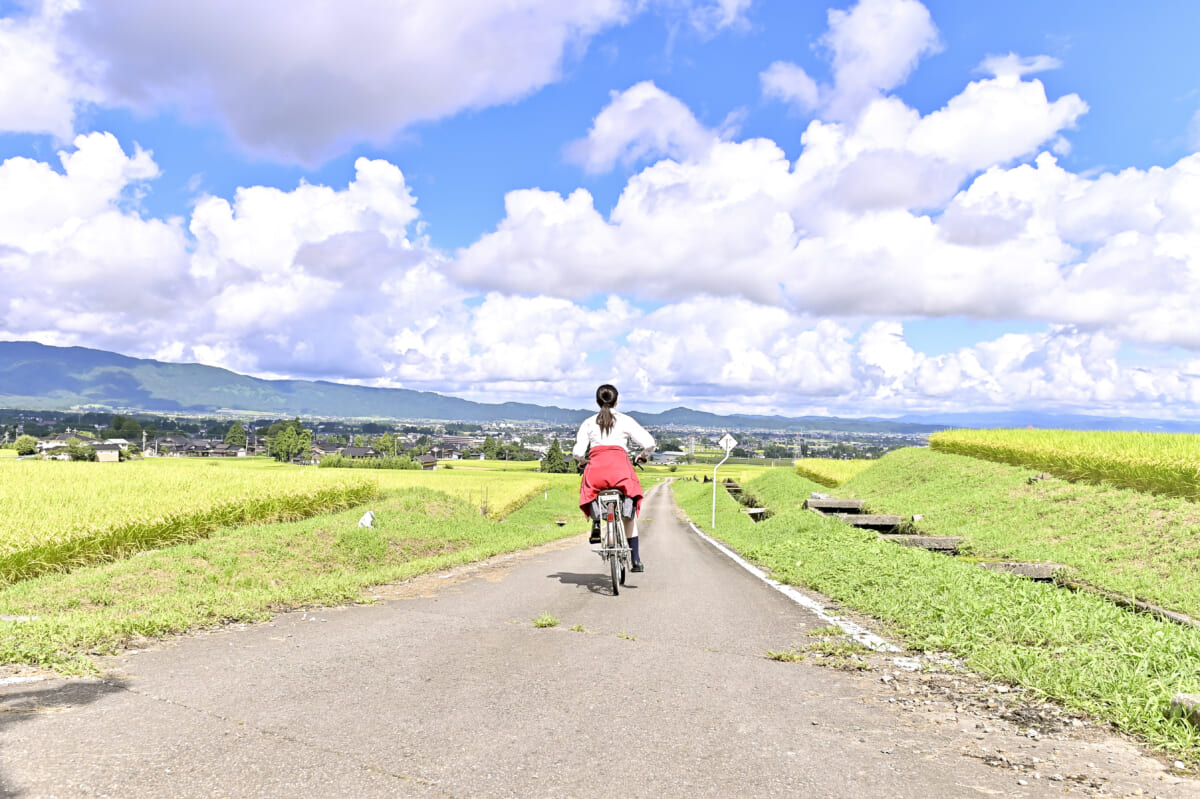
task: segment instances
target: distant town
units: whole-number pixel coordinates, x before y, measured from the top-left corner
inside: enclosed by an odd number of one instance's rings
[[[556,439],[568,457],[576,432],[576,425],[537,423],[399,422],[326,419],[238,419],[93,412],[65,412],[0,410],[0,447],[13,448],[19,438],[34,439],[38,456],[63,459],[119,460],[131,457],[189,457],[200,458],[279,456],[284,445],[288,450],[286,460],[311,464],[331,455],[357,459],[407,456],[425,468],[435,468],[438,463],[466,459],[529,461],[543,459]],[[734,431],[737,445],[730,454],[735,461],[781,461],[812,457],[851,459],[877,458],[893,449],[926,445],[926,435],[876,432],[808,431],[801,433],[751,429]],[[656,463],[714,462],[724,456],[716,442],[727,430],[715,428],[650,426],[658,445],[654,457]]]

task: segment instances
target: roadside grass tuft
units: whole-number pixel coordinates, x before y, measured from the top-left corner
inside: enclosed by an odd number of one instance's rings
[[[559,618],[546,612],[543,613],[531,620],[535,628],[548,628],[557,626],[560,622]]]
[[[967,667],[990,678],[1024,686],[1067,707],[1104,719],[1164,750],[1200,759],[1200,730],[1164,714],[1173,694],[1200,692],[1200,631],[1126,612],[1097,597],[986,570],[951,557],[878,540],[877,535],[799,508],[806,496],[822,488],[787,469],[777,469],[750,483],[749,489],[777,513],[756,524],[740,513],[737,501],[718,491],[716,536],[750,560],[770,569],[775,580],[810,588],[881,621],[882,632],[918,650],[952,652],[965,660]],[[955,495],[978,516],[965,509],[957,518],[956,532],[975,542],[980,515],[989,510],[999,518],[1012,502],[1006,496],[1014,483],[991,474],[967,474],[939,459],[971,460],[925,452],[930,458],[903,455],[887,467],[884,463],[902,453],[892,453],[846,486],[882,512],[924,512],[927,520],[951,509]],[[711,486],[681,481],[673,486],[678,503],[698,525],[709,526]],[[919,486],[945,483],[942,495],[927,498]],[[1093,542],[1085,537],[1074,546],[1084,550]],[[986,485],[1001,496],[987,500]],[[1010,468],[973,460],[985,467]]]

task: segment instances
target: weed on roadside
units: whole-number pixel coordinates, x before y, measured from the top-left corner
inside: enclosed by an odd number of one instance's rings
[[[838,669],[852,671],[870,671],[873,667],[866,656],[872,654],[871,649],[855,641],[847,640],[837,640],[833,638],[824,638],[805,647],[805,652],[814,655],[814,662]]]
[[[560,621],[559,618],[545,612],[532,620],[534,628],[545,628],[554,627],[558,625]]]

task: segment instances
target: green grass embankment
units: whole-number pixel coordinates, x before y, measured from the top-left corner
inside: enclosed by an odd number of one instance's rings
[[[481,516],[478,507],[462,498],[426,488],[386,488],[382,497],[356,509],[291,523],[250,525],[219,531],[197,542],[142,553],[118,562],[80,568],[68,574],[48,575],[0,588],[0,615],[28,619],[0,622],[0,663],[31,663],[70,672],[93,670],[87,652],[113,652],[139,637],[153,637],[231,622],[261,620],[280,610],[311,605],[328,605],[360,600],[364,587],[389,582],[582,533],[587,523],[578,510],[578,478],[570,475],[547,475],[547,488],[527,497],[524,505],[501,521]],[[376,513],[375,528],[358,528],[358,521],[368,507]],[[567,519],[564,528],[554,522]]]
[[[1200,691],[1200,632],[1119,609],[1100,598],[981,569],[968,561],[881,541],[875,535],[799,508],[811,491],[826,490],[784,468],[747,483],[746,488],[776,514],[755,525],[726,492],[718,491],[716,536],[785,583],[808,587],[882,621],[883,632],[918,650],[955,652],[980,674],[1022,685],[1067,706],[1109,721],[1157,746],[1190,759],[1200,759],[1200,730],[1163,714],[1174,693]],[[939,478],[953,484],[958,463],[921,461],[925,474],[914,473],[914,461],[890,455],[858,479],[871,475],[870,503],[884,506],[890,479],[895,491],[915,500],[921,496],[917,486]],[[691,518],[707,531],[710,516],[711,486],[683,481],[675,486],[676,498]],[[979,498],[964,490],[965,504],[983,508]],[[979,478],[963,475],[957,479],[968,484]],[[971,538],[971,529],[961,528],[956,531]],[[905,510],[929,512],[925,505]]]
[[[840,487],[838,496],[863,498],[874,511],[904,515],[924,514],[918,529],[931,535],[964,535],[971,553],[981,557],[1049,561],[1068,565],[1070,575],[1095,585],[1200,618],[1200,506],[1192,501],[1119,488],[1073,483],[1051,478],[1030,483],[1031,469],[911,448],[892,453],[870,469]]]

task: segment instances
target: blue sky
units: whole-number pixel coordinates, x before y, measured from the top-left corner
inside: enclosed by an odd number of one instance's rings
[[[863,415],[1018,408],[1192,418],[1200,414],[1200,326],[1193,314],[1200,285],[1200,55],[1189,40],[1200,19],[1192,3],[870,1],[826,3],[735,0],[600,0],[283,2],[190,4],[145,0],[0,1],[0,339],[89,346],[169,361],[198,361],[260,376],[317,378],[431,390],[481,400],[586,406],[597,382],[615,380],[634,408],[686,406],[725,412]]]

